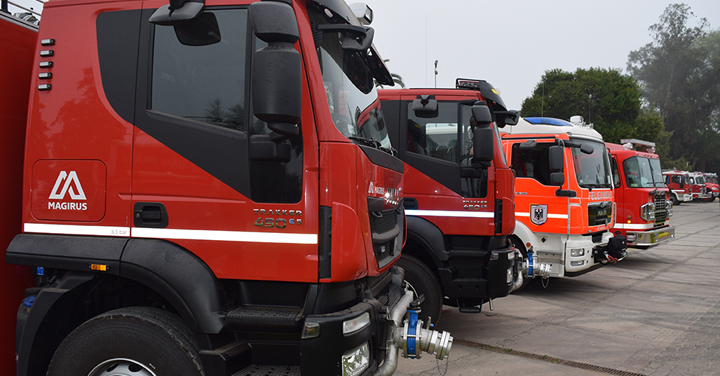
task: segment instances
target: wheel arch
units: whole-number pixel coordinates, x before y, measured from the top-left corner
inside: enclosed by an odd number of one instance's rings
[[[515,229],[513,233],[510,237],[519,239],[527,250],[526,244],[529,243],[532,245],[536,244],[537,239],[535,235],[525,224],[521,222],[516,220],[516,224]]]
[[[219,333],[224,323],[221,313],[223,309],[220,293],[221,287],[209,267],[192,253],[179,246],[165,241],[151,239],[95,238],[57,235],[21,234],[15,238],[8,249],[6,258],[8,263],[35,266],[41,265],[50,273],[54,268],[66,271],[50,288],[41,288],[24,321],[17,323],[18,374],[29,375],[44,375],[53,353],[64,337],[89,318],[113,309],[137,305],[159,306],[182,317],[187,326],[195,332],[212,334]],[[94,272],[89,269],[91,264],[107,265],[106,272]],[[48,333],[52,333],[57,340],[47,340]]]
[[[446,249],[445,244],[444,235],[440,229],[433,223],[422,218],[413,216],[407,216],[407,241],[402,253],[415,257],[424,263],[437,274],[436,270],[442,266],[444,261],[449,260],[449,253]]]

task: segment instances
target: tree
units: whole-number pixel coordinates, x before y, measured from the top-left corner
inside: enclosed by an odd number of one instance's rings
[[[593,123],[596,130],[601,133],[606,141],[618,143],[622,138],[641,138],[653,142],[662,130],[661,122],[653,112],[641,113],[641,93],[639,85],[634,78],[615,69],[590,68],[590,69],[577,69],[575,73],[566,72],[559,69],[547,71],[531,96],[523,101],[521,112],[525,116],[542,116],[568,119],[574,115],[582,115],[587,123]]]
[[[707,34],[707,19],[701,18],[696,26],[688,26],[689,21],[695,16],[686,4],[670,4],[660,18],[660,22],[649,27],[654,41],[635,51],[630,52],[628,60],[628,70],[641,84],[645,103],[647,108],[657,110],[663,121],[665,130],[671,134],[667,158],[674,160],[690,160],[697,169],[703,168],[708,160],[720,157],[714,152],[718,146],[715,140],[718,136],[718,128],[720,61],[720,37],[717,32]]]

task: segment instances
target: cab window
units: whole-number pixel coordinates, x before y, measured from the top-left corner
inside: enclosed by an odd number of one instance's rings
[[[535,180],[544,185],[550,185],[549,153],[549,149],[552,143],[538,143],[531,149],[520,148],[520,143],[512,145],[511,158],[512,162],[511,166],[515,172],[516,178],[530,178]]]

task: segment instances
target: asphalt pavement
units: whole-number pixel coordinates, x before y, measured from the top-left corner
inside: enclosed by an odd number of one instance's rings
[[[647,250],[630,249],[628,258],[615,265],[609,265],[577,277],[550,280],[546,289],[537,279],[521,291],[494,301],[494,310],[490,311],[487,304],[483,306],[483,312],[476,314],[459,313],[456,308],[445,306],[436,329],[449,331],[455,339],[449,360],[439,361],[427,355],[418,360],[401,359],[396,376],[421,375],[515,375],[528,374],[551,375],[720,375],[720,233],[720,208],[717,200],[712,203],[684,203],[675,207],[671,222],[676,228],[676,240]]]

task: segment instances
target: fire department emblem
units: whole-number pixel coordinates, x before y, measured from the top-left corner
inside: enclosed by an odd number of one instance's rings
[[[548,205],[531,205],[530,210],[530,218],[532,223],[536,225],[541,225],[546,222],[548,217],[547,213]]]

